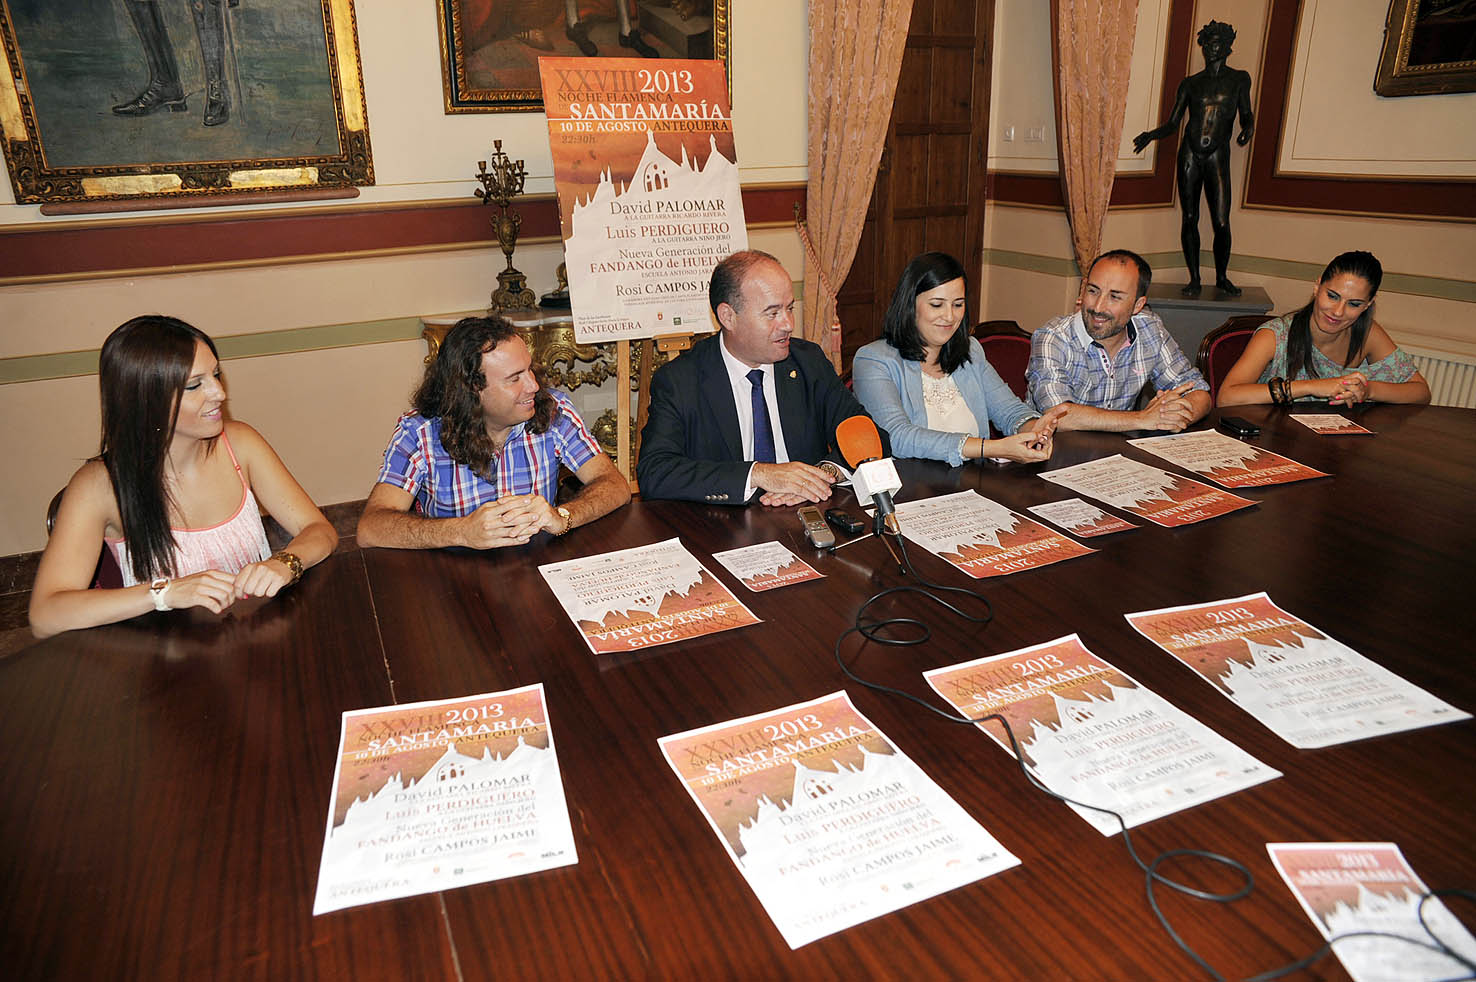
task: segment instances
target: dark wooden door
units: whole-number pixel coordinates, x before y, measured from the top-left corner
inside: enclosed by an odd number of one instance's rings
[[[849,369],[856,348],[880,336],[883,317],[898,277],[907,262],[920,251],[939,250],[958,256],[970,273],[968,301],[971,316],[978,317],[980,294],[979,273],[982,263],[994,0],[915,0],[895,100],[873,194],[855,259],[837,299],[842,328],[843,369]]]

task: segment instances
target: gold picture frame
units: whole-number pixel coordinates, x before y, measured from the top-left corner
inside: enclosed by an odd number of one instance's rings
[[[1391,97],[1476,91],[1476,4],[1468,0],[1392,0],[1386,21],[1384,42],[1374,84],[1374,91],[1382,96]]]
[[[542,112],[543,104],[537,60],[540,56],[711,58],[722,62],[731,93],[730,28],[730,0],[671,0],[642,4],[638,14],[633,0],[613,0],[615,16],[592,17],[578,12],[578,4],[557,0],[437,0],[445,113]],[[569,28],[569,10],[574,9],[574,28]]]
[[[353,0],[276,0],[271,4],[219,0],[140,2],[136,0],[85,0],[88,10],[37,0],[0,2],[0,35],[9,68],[0,79],[0,136],[17,203],[89,208],[181,207],[257,197],[320,196],[375,183]]]

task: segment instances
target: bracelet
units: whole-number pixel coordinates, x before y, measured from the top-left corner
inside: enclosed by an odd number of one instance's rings
[[[292,553],[283,550],[272,555],[270,559],[278,561],[287,566],[292,575],[287,586],[295,585],[301,578],[303,571],[303,566],[299,557]]]
[[[156,611],[168,611],[173,608],[164,600],[164,595],[171,582],[168,578],[160,577],[152,580],[149,585],[149,592]]]
[[[1288,383],[1282,376],[1275,376],[1267,382],[1268,391],[1274,405],[1287,405],[1292,402]]]

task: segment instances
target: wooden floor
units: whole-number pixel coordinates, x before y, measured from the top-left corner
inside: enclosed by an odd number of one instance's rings
[[[793,511],[640,501],[568,536],[495,552],[358,550],[351,539],[285,597],[216,616],[181,610],[28,644],[0,666],[0,961],[8,978],[701,979],[1183,979],[1199,974],[1155,922],[1120,836],[1106,837],[1026,784],[1008,756],[981,735],[845,681],[831,648],[866,596],[904,581],[874,541],[827,556],[806,547]],[[1141,826],[1133,838],[1148,856],[1173,847],[1211,848],[1247,864],[1258,883],[1252,896],[1226,908],[1160,892],[1160,902],[1186,940],[1231,978],[1272,969],[1314,950],[1320,939],[1269,863],[1267,841],[1395,841],[1431,887],[1471,887],[1476,879],[1475,723],[1464,721],[1312,751],[1294,749],[1127,625],[1123,613],[1267,592],[1279,605],[1458,707],[1476,711],[1476,674],[1469,670],[1476,616],[1468,585],[1476,541],[1476,411],[1375,406],[1359,415],[1376,437],[1316,437],[1277,409],[1242,409],[1266,429],[1255,442],[1334,476],[1243,493],[1256,507],[1180,529],[1143,528],[1093,541],[1093,554],[997,579],[973,582],[935,557],[912,550],[919,573],[938,582],[979,588],[995,609],[987,629],[955,620],[915,598],[896,598],[890,611],[928,620],[934,637],[917,649],[846,648],[857,672],[927,697],[922,671],[1079,633],[1092,650],[1285,776]],[[1018,867],[790,951],[660,754],[658,738],[840,691],[1023,863]],[[312,917],[311,913],[342,711],[507,689],[543,682],[579,857],[577,866]],[[712,552],[777,539],[815,565],[825,580],[753,595],[719,572],[763,623],[664,647],[592,656],[538,573],[538,565],[675,537],[713,570]],[[1016,510],[1070,496],[1026,467],[960,467],[901,461],[905,499],[973,489]],[[1117,453],[1152,460],[1113,434],[1062,434],[1053,468]],[[1213,890],[1234,885],[1223,872],[1190,866],[1179,872]],[[1301,978],[1346,979],[1331,958]]]

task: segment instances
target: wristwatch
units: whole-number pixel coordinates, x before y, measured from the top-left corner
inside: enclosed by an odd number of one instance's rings
[[[563,527],[554,535],[560,536],[568,532],[572,527],[572,517],[570,511],[565,506],[557,506],[556,511],[563,520]]]
[[[295,585],[301,578],[303,571],[303,566],[299,557],[292,553],[283,550],[274,554],[270,559],[278,561],[287,566],[292,576],[287,586]]]
[[[173,608],[164,600],[164,595],[171,581],[167,578],[161,577],[152,580],[149,585],[149,592],[156,611],[167,611]]]

